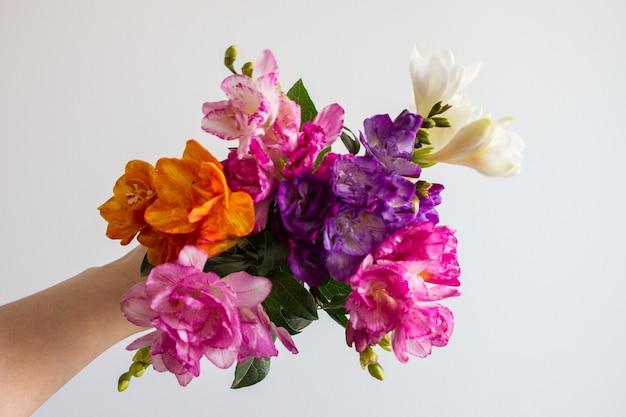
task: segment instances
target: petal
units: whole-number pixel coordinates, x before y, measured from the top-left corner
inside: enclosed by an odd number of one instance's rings
[[[345,111],[341,106],[335,103],[325,107],[315,116],[313,123],[321,127],[324,131],[326,140],[324,147],[330,146],[340,135],[343,128],[344,117]]]
[[[207,260],[208,256],[205,252],[196,247],[191,245],[188,245],[183,248],[179,254],[177,262],[182,265],[191,266],[201,271],[202,271]]]
[[[253,276],[243,271],[232,273],[223,278],[223,281],[227,283],[237,294],[234,304],[236,308],[254,308],[264,300],[268,296],[271,291],[272,285],[270,280],[266,278]]]
[[[124,316],[132,323],[141,327],[151,327],[151,319],[155,318],[157,315],[150,307],[150,300],[146,294],[146,289],[145,282],[141,282],[130,288],[122,297],[120,301],[121,310]]]

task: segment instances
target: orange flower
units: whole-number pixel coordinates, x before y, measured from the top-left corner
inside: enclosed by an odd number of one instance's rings
[[[155,170],[151,164],[138,160],[134,160],[127,163],[124,174],[118,179],[113,189],[114,196],[98,208],[102,217],[108,222],[106,234],[110,239],[121,239],[121,244],[126,245],[139,233],[149,226],[144,219],[144,213],[147,207],[155,200],[156,196],[153,186],[153,177]]]
[[[177,259],[180,251],[186,244],[193,244],[197,237],[197,232],[190,235],[180,234],[169,234],[161,232],[151,227],[148,227],[139,234],[137,238],[140,243],[147,248],[147,259],[150,264],[156,266],[164,263],[173,262]]]
[[[221,163],[197,142],[189,139],[182,159],[162,158],[157,163],[154,178],[154,188],[158,197],[146,210],[144,216],[147,223],[159,231],[169,234],[188,234],[196,240],[192,243],[202,249],[211,257],[233,246],[243,237],[251,233],[254,225],[254,208],[251,196],[243,191],[233,192],[228,188]]]

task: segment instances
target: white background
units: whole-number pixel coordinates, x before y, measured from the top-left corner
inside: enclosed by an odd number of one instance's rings
[[[408,56],[415,41],[435,51],[451,49],[462,64],[482,59],[484,68],[466,93],[496,117],[515,116],[512,128],[526,140],[523,174],[513,179],[491,179],[461,167],[439,166],[425,171],[422,177],[446,185],[441,221],[458,229],[463,296],[445,303],[456,313],[456,331],[448,347],[436,350],[431,357],[399,365],[391,354],[380,355],[388,380],[378,383],[360,369],[356,354],[345,345],[341,329],[324,316],[295,339],[301,353],[294,357],[282,348],[266,381],[249,389],[229,391],[232,370],[220,371],[205,363],[200,377],[182,390],[173,376],[150,371],[123,393],[116,392],[117,377],[128,367],[132,354],[124,350],[128,339],[103,354],[34,414],[39,417],[140,415],[221,416],[259,415],[334,416],[354,415],[485,416],[623,416],[626,411],[626,363],[624,243],[624,186],[626,55],[624,46],[626,5],[622,0],[429,1],[419,0],[301,1],[257,0],[221,1],[0,1],[0,242],[0,303],[8,302],[52,285],[91,266],[104,264],[128,251],[104,236],[106,225],[95,208],[110,197],[113,185],[128,160],[181,155],[185,140],[195,137],[218,155],[225,155],[227,144],[200,131],[201,103],[223,99],[219,84],[228,73],[221,65],[223,50],[232,43],[240,46],[241,62],[256,59],[263,48],[273,49],[281,69],[281,83],[285,89],[302,76],[318,108],[336,101],[347,110],[347,126],[359,131],[363,119],[377,113],[398,114],[410,101]]]

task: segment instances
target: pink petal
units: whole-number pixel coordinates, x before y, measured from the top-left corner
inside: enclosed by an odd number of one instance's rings
[[[177,263],[188,266],[192,266],[201,271],[202,271],[209,256],[202,250],[196,247],[191,245],[187,245],[179,252]]]
[[[344,114],[344,110],[339,104],[332,104],[325,107],[318,113],[313,121],[313,123],[319,126],[324,130],[326,138],[325,147],[330,145],[339,138],[339,137],[343,128]]]
[[[269,279],[261,277],[256,277],[242,271],[243,272],[238,272],[232,273],[223,278],[223,281],[227,283],[237,294],[234,303],[235,307],[240,308],[254,308],[266,298],[271,291],[272,284]]]
[[[162,331],[158,330],[149,333],[137,339],[130,344],[125,348],[128,350],[135,350],[154,345],[157,340],[162,336]]]
[[[151,319],[155,318],[157,315],[150,307],[150,301],[146,295],[145,286],[145,282],[141,282],[130,288],[122,297],[120,301],[120,306],[122,314],[132,323],[141,327],[151,327]]]

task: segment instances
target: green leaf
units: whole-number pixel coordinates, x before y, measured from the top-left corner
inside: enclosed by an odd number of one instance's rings
[[[236,389],[253,385],[263,380],[268,375],[270,367],[270,359],[269,357],[258,359],[251,356],[244,363],[238,364],[236,366],[234,379],[231,388]]]
[[[280,241],[275,234],[267,230],[257,236],[260,242],[254,244],[258,249],[258,253],[259,261],[256,268],[256,276],[269,276],[271,271],[278,268],[280,266],[286,264],[289,253],[289,249],[286,243]]]
[[[295,333],[299,333],[312,323],[312,320],[297,317],[283,310],[281,313],[288,325],[287,330],[292,329]]]
[[[243,271],[254,264],[254,260],[243,254],[225,252],[217,256],[208,259],[203,270],[206,272],[213,272],[222,277],[234,272]]]
[[[321,286],[315,287],[315,291],[314,295],[319,295],[316,293],[324,297],[324,302],[332,300],[338,296],[344,296],[344,300],[351,292],[351,286],[343,282],[337,281],[329,277]]]
[[[293,329],[289,323],[283,315],[283,311],[279,301],[275,298],[277,297],[271,293],[265,300],[264,300],[262,304],[267,314],[270,319],[277,327],[281,327],[285,329],[292,335],[298,334],[301,331]]]
[[[142,277],[147,277],[154,266],[148,262],[147,255],[145,255],[143,259],[142,263],[140,267],[140,273]]]
[[[286,96],[301,106],[301,125],[307,122],[311,122],[315,117],[318,113],[313,102],[310,97],[308,92],[305,87],[301,79],[299,79],[289,90]]]
[[[314,165],[315,169],[317,169],[321,163],[325,155],[329,153],[332,149],[329,145],[328,147],[324,148],[318,155],[317,157]]]
[[[272,292],[280,303],[282,308],[288,313],[299,318],[310,320],[318,320],[317,309],[317,305],[312,295],[304,287],[301,282],[297,280],[288,272],[279,271],[271,277],[272,283]]]
[[[343,327],[346,327],[348,321],[347,314],[345,310],[345,303],[346,299],[351,292],[351,288],[348,284],[329,278],[322,285],[311,289],[311,293],[316,297],[322,308],[331,318]]]

